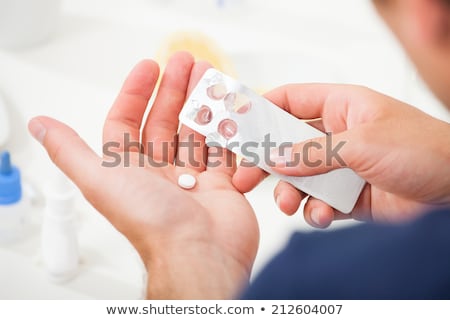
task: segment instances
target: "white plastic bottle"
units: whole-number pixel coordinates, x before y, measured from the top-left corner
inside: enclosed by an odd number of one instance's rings
[[[42,231],[42,259],[48,275],[51,281],[59,283],[71,280],[77,273],[79,265],[79,252],[76,225],[76,217],[74,207],[74,201],[75,191],[73,187],[65,176],[58,172],[58,174],[49,185],[46,191],[46,207],[43,220]]]
[[[4,145],[5,145],[8,140],[10,133],[10,126],[9,119],[6,107],[6,104],[3,99],[1,95],[0,97],[0,147]]]
[[[0,243],[10,243],[18,240],[22,238],[24,234],[25,220],[25,215],[28,209],[22,195],[22,184],[19,169],[11,164],[11,158],[9,152],[5,151],[0,154]]]
[[[0,156],[0,243],[10,243],[21,239],[24,234],[25,218],[28,208],[23,198],[22,191],[21,177],[19,169],[11,164],[10,156],[9,152],[3,152]]]

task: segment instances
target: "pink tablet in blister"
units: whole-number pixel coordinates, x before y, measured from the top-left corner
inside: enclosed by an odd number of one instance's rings
[[[182,123],[206,137],[207,142],[222,146],[243,157],[273,175],[290,183],[300,190],[312,196],[325,202],[334,208],[344,213],[348,213],[352,211],[366,182],[350,169],[346,168],[334,170],[322,175],[303,177],[296,177],[281,175],[272,170],[269,157],[271,149],[278,148],[325,135],[325,134],[283,110],[230,77],[214,69],[209,69],[203,76],[187,100],[179,117]]]

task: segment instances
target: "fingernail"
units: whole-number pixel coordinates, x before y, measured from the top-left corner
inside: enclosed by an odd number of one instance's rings
[[[44,139],[47,132],[47,130],[40,120],[36,119],[33,119],[29,122],[28,127],[28,128],[31,134],[39,143],[43,144]]]
[[[283,148],[276,148],[271,150],[270,155],[270,160],[278,167],[282,167],[286,166],[286,164],[290,162],[292,157],[292,147],[287,147]]]
[[[315,225],[320,226],[321,226],[320,221],[320,210],[317,208],[313,208],[310,215],[311,217],[311,219]]]

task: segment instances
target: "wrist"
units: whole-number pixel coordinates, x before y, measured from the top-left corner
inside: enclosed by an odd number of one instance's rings
[[[161,246],[151,254],[145,262],[148,274],[147,298],[152,299],[231,299],[237,297],[248,283],[251,266],[246,266],[220,248],[210,243],[197,241],[195,242]]]

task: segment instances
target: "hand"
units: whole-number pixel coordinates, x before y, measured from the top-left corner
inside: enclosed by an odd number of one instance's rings
[[[189,91],[209,66],[205,63],[194,63],[193,59],[187,52],[174,55],[168,64],[147,121],[140,130],[145,110],[155,87],[159,74],[159,66],[153,61],[143,61],[136,66],[127,79],[105,122],[103,140],[107,157],[100,158],[88,147],[74,131],[63,124],[47,117],[38,117],[30,121],[29,130],[44,146],[53,162],[80,188],[87,200],[127,237],[138,251],[149,272],[148,296],[152,298],[169,299],[214,299],[231,298],[237,295],[248,279],[257,250],[259,235],[257,223],[253,210],[242,194],[236,190],[231,181],[236,168],[234,160],[230,166],[225,160],[234,157],[227,151],[223,152],[219,166],[209,168],[206,162],[208,150],[202,137],[186,127],[182,126],[177,137],[178,115]],[[181,189],[176,182],[181,173],[189,173],[197,178],[197,185],[191,190]],[[125,145],[126,139],[136,143],[142,142],[142,150],[138,147],[130,148]],[[199,145],[181,148],[180,142],[194,142]],[[128,156],[131,163],[128,167],[125,163]],[[158,163],[158,167],[150,165],[150,161]],[[121,159],[114,167],[113,160]],[[211,150],[217,155],[219,150]]]
[[[314,227],[327,227],[335,219],[353,218],[359,220],[373,220],[389,222],[400,221],[413,218],[429,206],[450,205],[450,125],[401,102],[362,87],[341,85],[286,85],[270,92],[265,96],[277,105],[299,118],[310,119],[310,124],[322,131],[332,133],[333,148],[343,144],[339,154],[345,165],[334,160],[330,167],[326,165],[326,148],[325,138],[312,139],[323,148],[308,148],[308,158],[311,163],[321,160],[321,166],[309,167],[303,164],[293,167],[286,166],[286,161],[292,160],[274,156],[272,160],[277,163],[274,169],[281,173],[294,176],[307,176],[323,173],[342,167],[350,167],[368,182],[351,214],[346,216],[317,199],[309,198],[304,209],[305,220]],[[286,182],[280,182],[273,193],[281,210],[290,215],[297,211],[301,202],[307,195],[299,191]],[[241,166],[233,178],[234,185],[242,192],[248,192],[267,175],[258,168],[250,168]],[[292,152],[293,156],[301,152],[304,146],[311,141],[306,141],[294,145]]]

